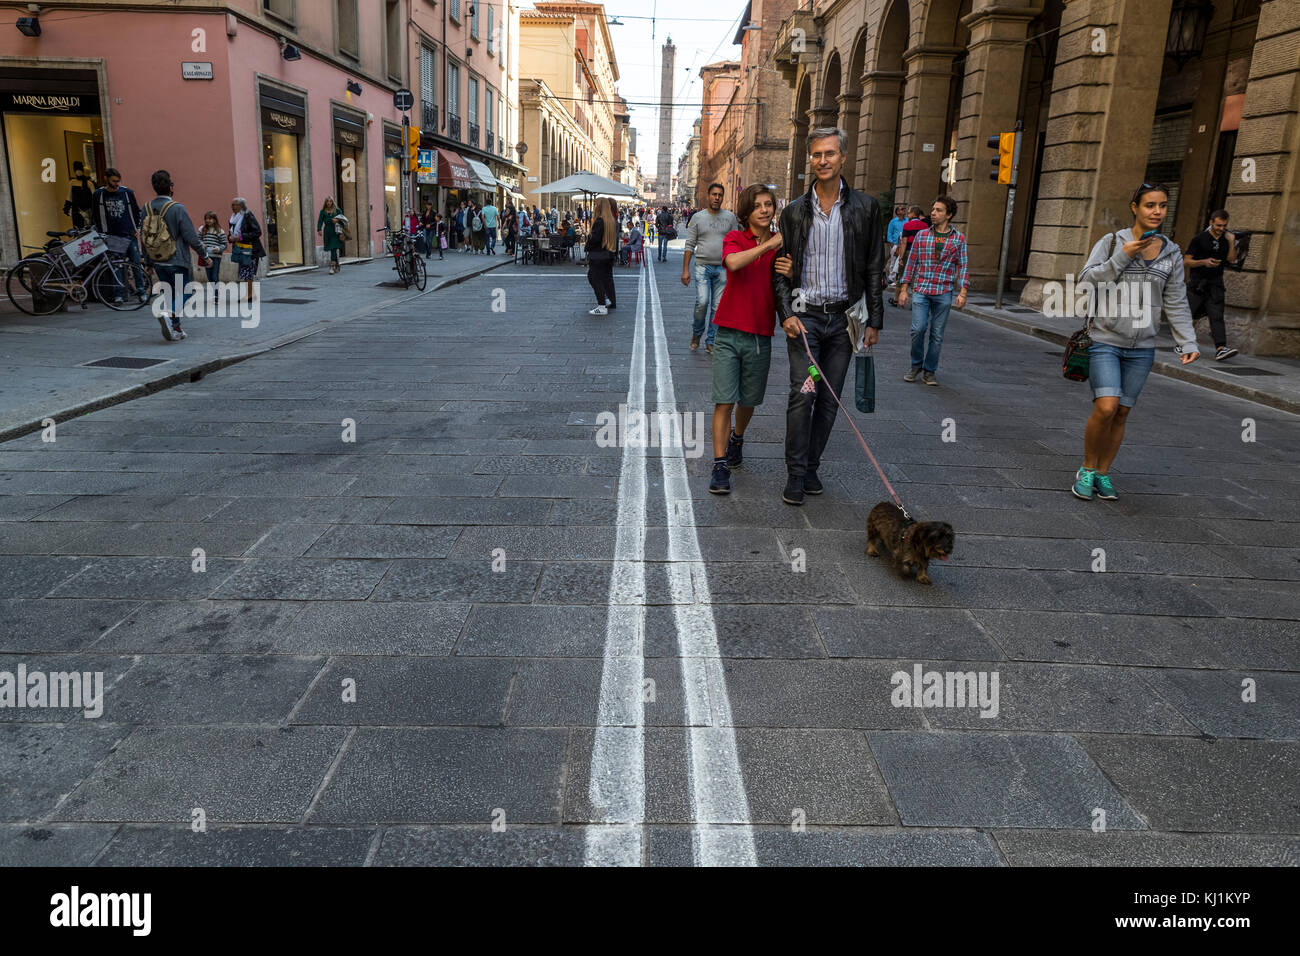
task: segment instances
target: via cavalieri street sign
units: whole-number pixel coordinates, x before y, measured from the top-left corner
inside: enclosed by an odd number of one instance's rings
[[[394,95],[394,102],[395,108],[404,112],[410,110],[414,103],[414,98],[410,89],[403,88],[396,91]]]

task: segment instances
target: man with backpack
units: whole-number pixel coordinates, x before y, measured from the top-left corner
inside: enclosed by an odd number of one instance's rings
[[[181,326],[180,318],[184,308],[185,290],[191,279],[190,250],[198,254],[200,265],[207,267],[211,262],[206,257],[204,247],[184,206],[173,200],[174,184],[167,170],[157,170],[150,181],[157,196],[146,205],[141,233],[144,256],[154,269],[160,282],[168,286],[160,302],[171,302],[171,309],[160,309],[156,302],[154,309],[166,341],[180,341],[187,337]]]
[[[669,240],[676,237],[673,218],[667,206],[663,206],[656,218],[656,228],[658,236],[658,261],[667,262],[667,248]]]

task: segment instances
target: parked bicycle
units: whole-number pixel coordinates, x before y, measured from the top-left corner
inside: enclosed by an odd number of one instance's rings
[[[413,284],[421,291],[425,290],[427,282],[427,273],[423,258],[416,253],[414,236],[400,229],[394,231],[389,225],[375,231],[384,233],[387,244],[395,260],[395,269],[398,273],[399,279],[407,289]]]
[[[135,271],[126,255],[110,252],[103,236],[91,229],[69,232],[46,232],[50,239],[39,254],[25,257],[8,270],[5,279],[6,294],[17,308],[30,315],[49,315],[60,310],[68,299],[86,309],[90,297],[116,311],[135,311],[147,304],[151,285],[146,274],[144,287],[138,287]]]

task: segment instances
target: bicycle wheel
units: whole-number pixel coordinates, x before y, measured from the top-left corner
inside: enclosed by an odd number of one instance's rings
[[[31,257],[19,261],[7,273],[5,282],[7,295],[16,307],[29,315],[49,315],[59,310],[65,303],[68,293],[54,285],[68,281],[64,271],[45,257]]]
[[[87,284],[97,301],[116,311],[134,311],[143,307],[148,301],[148,296],[144,291],[135,289],[134,277],[130,275],[129,261],[108,259],[92,273]]]
[[[412,263],[414,276],[414,283],[419,291],[424,291],[427,283],[427,273],[424,261],[418,255],[412,259]]]
[[[396,267],[399,281],[403,284],[404,288],[408,288],[412,279],[407,261],[404,256],[399,256],[396,261]]]

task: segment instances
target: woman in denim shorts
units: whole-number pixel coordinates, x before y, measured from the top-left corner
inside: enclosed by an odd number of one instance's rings
[[[1071,490],[1075,496],[1089,501],[1095,496],[1111,501],[1118,497],[1108,473],[1122,443],[1126,422],[1154,362],[1156,330],[1162,313],[1167,317],[1184,366],[1198,359],[1199,353],[1186,293],[1181,249],[1170,239],[1158,232],[1167,215],[1168,190],[1160,184],[1144,183],[1134,192],[1131,203],[1135,226],[1103,237],[1094,247],[1079,277],[1078,287],[1092,290],[1094,304],[1090,356],[1090,382],[1094,396],[1092,413],[1086,425],[1084,459]]]

